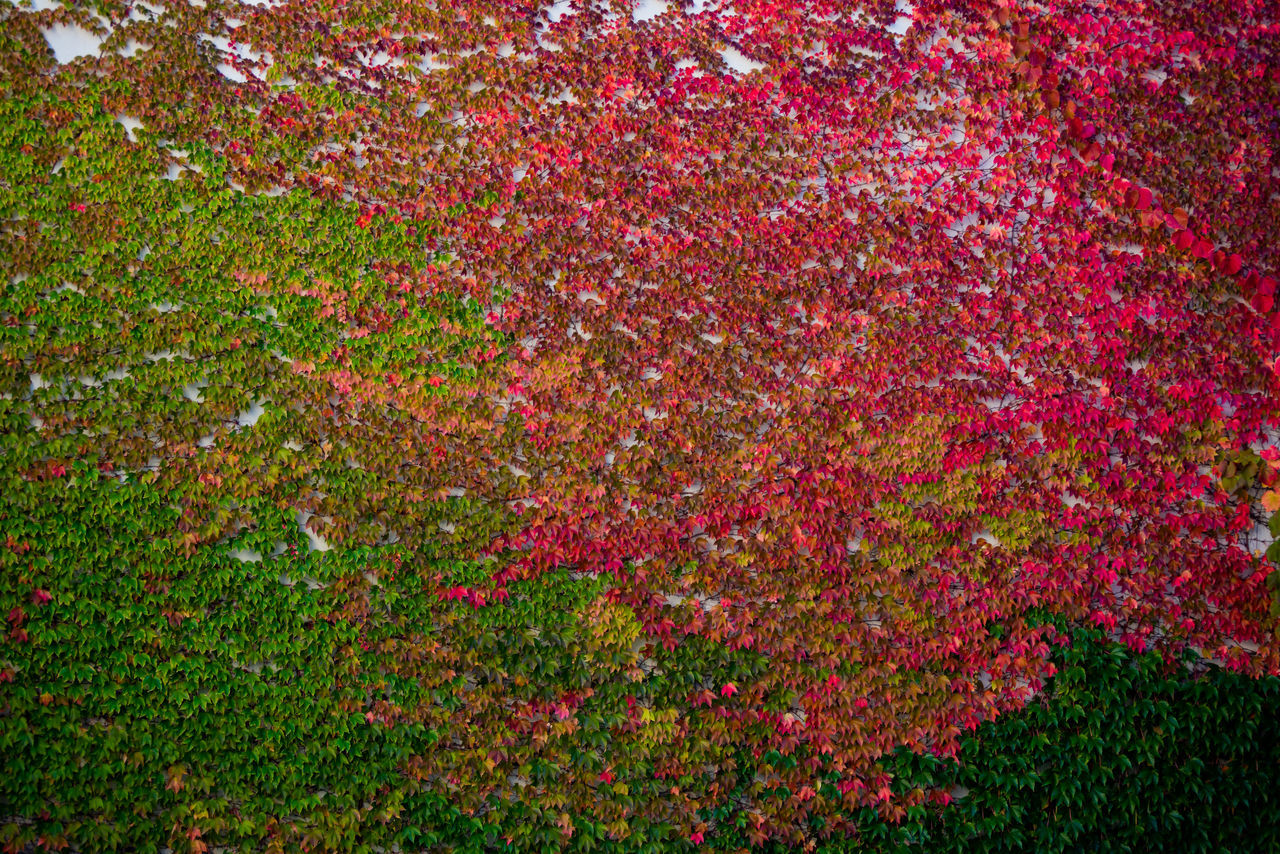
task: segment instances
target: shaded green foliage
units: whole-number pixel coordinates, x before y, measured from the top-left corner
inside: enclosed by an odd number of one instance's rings
[[[901,825],[885,822],[868,809],[858,814],[859,835],[818,846],[827,852],[1146,852],[1270,851],[1280,846],[1280,827],[1274,819],[1280,806],[1280,678],[1254,679],[1215,668],[1195,677],[1181,667],[1169,668],[1158,653],[1137,654],[1091,630],[1076,629],[1070,645],[1054,650],[1058,673],[1024,710],[985,724],[963,742],[958,762],[899,750],[883,762],[899,795],[916,788],[957,794],[949,804],[911,807]],[[719,841],[728,850],[744,841],[730,829]],[[761,851],[782,852],[789,848],[767,845]]]

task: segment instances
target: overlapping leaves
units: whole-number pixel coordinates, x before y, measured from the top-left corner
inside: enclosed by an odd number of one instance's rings
[[[1132,645],[1195,650],[1256,675],[1277,670],[1273,562],[1252,551],[1254,526],[1269,515],[1277,392],[1274,232],[1274,11],[1266,4],[972,4],[674,4],[641,21],[631,3],[237,4],[73,4],[5,14],[4,240],[7,523],[65,503],[88,480],[107,506],[76,540],[51,517],[10,534],[11,604],[75,589],[67,556],[99,547],[127,511],[86,465],[156,491],[129,548],[168,543],[136,570],[151,598],[126,606],[134,628],[158,611],[162,646],[254,589],[234,572],[221,599],[168,602],[176,583],[195,583],[233,547],[271,561],[309,526],[338,548],[313,554],[337,624],[362,627],[372,660],[335,634],[300,671],[391,692],[379,702],[334,692],[333,707],[387,728],[404,750],[378,769],[523,845],[712,838],[741,752],[773,758],[742,793],[750,840],[808,841],[864,806],[899,819],[929,793],[895,794],[882,759],[896,748],[953,756],[963,731],[1024,702],[1052,671],[1044,612],[1103,626]],[[23,606],[8,641],[28,704],[70,696],[67,675],[43,684],[45,636]],[[569,571],[592,592],[572,608],[580,641],[543,645],[552,595],[521,592]],[[104,56],[56,65],[42,33],[61,25],[99,34]],[[227,819],[180,820],[154,807],[195,849]],[[278,812],[281,839],[367,831],[286,819]],[[373,582],[362,560],[402,563],[402,588]],[[261,611],[262,633],[298,636],[290,617]],[[420,687],[399,696],[387,673]],[[839,779],[814,787],[819,766]]]

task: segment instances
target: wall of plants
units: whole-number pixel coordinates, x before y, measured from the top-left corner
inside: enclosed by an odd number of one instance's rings
[[[887,823],[871,809],[858,814],[859,835],[819,846],[821,851],[878,852],[1061,852],[1094,851],[1141,852],[1155,849],[1184,852],[1267,850],[1280,844],[1280,833],[1273,819],[1277,798],[1275,775],[1280,763],[1280,737],[1273,723],[1280,711],[1280,680],[1254,680],[1218,669],[1195,679],[1152,652],[1136,654],[1094,629],[1078,629],[1052,655],[1058,671],[1042,694],[1020,711],[985,724],[964,741],[956,758],[944,760],[900,750],[886,760],[898,795],[919,788],[937,793],[931,804],[911,809],[901,823]],[[720,843],[727,849],[744,841],[731,829]],[[763,849],[789,850],[775,844]]]
[[[817,850],[1137,850],[1154,838],[1201,851],[1272,840],[1280,603],[1280,315],[1275,305],[1280,17],[1270,2],[692,0],[171,2],[21,0],[0,7],[0,614],[0,844],[8,850]]]

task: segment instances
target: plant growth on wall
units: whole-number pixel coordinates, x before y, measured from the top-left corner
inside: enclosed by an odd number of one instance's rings
[[[1275,306],[1280,17],[1273,3],[1100,0],[577,1],[25,2],[0,7],[0,265],[0,490],[0,745],[17,770],[0,784],[0,845],[87,850],[556,849],[814,846],[834,833],[852,841],[974,839],[982,797],[944,809],[958,780],[994,773],[977,745],[1014,741],[1081,683],[1070,639],[1084,636],[1099,680],[1114,657],[1132,655],[1147,691],[1198,697],[1185,670],[1226,669],[1241,710],[1274,708],[1280,614],[1280,315]],[[1170,737],[1196,753],[1206,750],[1200,729]],[[1237,744],[1275,756],[1252,729]],[[990,825],[1013,829],[1035,803]]]

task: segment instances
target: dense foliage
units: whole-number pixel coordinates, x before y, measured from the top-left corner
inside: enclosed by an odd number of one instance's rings
[[[887,824],[869,809],[862,814],[859,837],[822,846],[825,852],[961,852],[1176,851],[1180,852],[1265,851],[1280,847],[1280,829],[1274,819],[1280,793],[1274,782],[1280,762],[1280,734],[1271,723],[1280,718],[1280,679],[1256,680],[1217,670],[1198,680],[1168,669],[1156,653],[1135,654],[1106,640],[1100,631],[1075,630],[1070,645],[1055,649],[1053,658],[1060,669],[1041,695],[1022,711],[983,725],[963,745],[956,759],[943,760],[899,750],[887,763],[899,795],[916,786],[945,792],[946,809],[915,810],[900,825]]]
[[[1044,792],[1071,805],[1058,830],[1083,842],[1098,827],[1063,775],[1015,796],[989,791],[1028,779],[1071,733],[1071,691],[1095,692],[1100,716],[1123,695],[1109,650],[1082,651],[1097,678],[1074,674],[1067,627],[1095,626],[1137,651],[1139,694],[1217,698],[1222,708],[1275,709],[1274,682],[1186,681],[1158,668],[1217,664],[1254,678],[1280,673],[1279,546],[1280,315],[1275,305],[1280,18],[1270,2],[916,2],[658,3],[421,2],[97,2],[0,6],[1,449],[0,742],[18,770],[0,786],[0,842],[89,849],[512,846],[517,849],[816,843],[829,834],[1013,832]],[[1107,789],[1120,803],[1188,778],[1191,759],[1274,756],[1274,742],[1244,728],[1230,745],[1168,720],[1168,762]],[[1143,705],[1090,737],[1131,761]],[[72,32],[102,55],[54,56],[49,39]],[[1011,719],[1063,664],[1054,692]],[[972,796],[935,816],[960,780]]]

